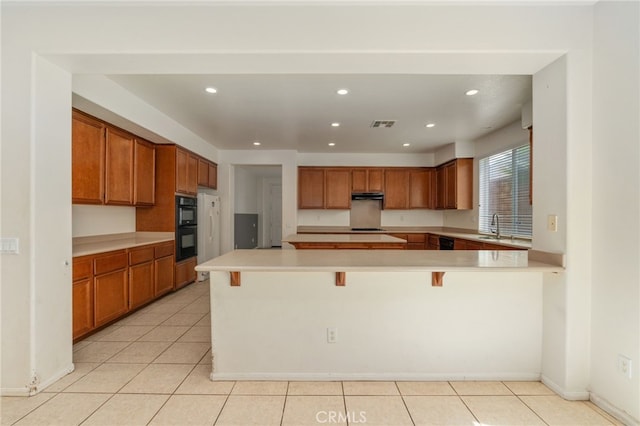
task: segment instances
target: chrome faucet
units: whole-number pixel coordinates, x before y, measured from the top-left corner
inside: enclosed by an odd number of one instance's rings
[[[498,239],[498,241],[501,237],[500,232],[499,215],[496,213],[494,213],[492,217],[492,220],[490,226],[495,226],[496,228],[496,232],[495,230],[496,235],[496,239]]]

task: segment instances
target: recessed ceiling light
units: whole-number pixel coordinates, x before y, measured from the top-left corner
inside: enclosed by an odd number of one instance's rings
[[[345,95],[349,93],[348,89],[338,89],[337,92],[338,95]]]
[[[435,127],[435,124],[433,123],[429,123],[424,127],[428,128],[432,128]]]
[[[336,145],[335,142],[330,142],[329,141],[328,146],[335,146]]]
[[[339,127],[340,125],[340,123],[338,122],[335,122],[331,123],[331,126],[334,127]]]
[[[410,146],[410,143],[402,143],[404,144],[401,146],[406,147]]]
[[[465,94],[468,96],[472,96],[477,94],[478,92],[479,94],[479,90],[475,89],[470,89],[472,90],[468,90]]]
[[[258,141],[254,141],[253,144],[255,146],[260,146],[261,144],[262,143]]]
[[[208,87],[204,90],[207,92],[213,94],[217,93],[217,89],[213,87]]]

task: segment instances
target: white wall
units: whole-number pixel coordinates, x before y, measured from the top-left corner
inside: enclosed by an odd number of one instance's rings
[[[638,2],[601,2],[595,8],[594,53],[594,119],[592,123],[594,141],[593,160],[593,255],[592,259],[593,277],[591,304],[592,325],[591,330],[591,390],[597,399],[615,407],[628,416],[640,421],[640,268],[640,135],[640,7]],[[632,359],[633,379],[626,379],[617,369],[618,353]]]
[[[479,73],[534,74],[564,54],[565,106],[564,123],[548,124],[553,129],[564,127],[563,140],[552,130],[549,139],[540,138],[540,145],[560,142],[552,147],[564,152],[551,163],[552,174],[566,173],[566,181],[543,187],[552,202],[545,211],[534,210],[534,225],[546,222],[546,213],[567,210],[560,224],[567,237],[550,236],[539,249],[567,251],[566,296],[566,362],[557,373],[565,377],[560,391],[586,391],[590,372],[583,369],[590,345],[584,343],[584,331],[591,328],[583,312],[591,278],[590,270],[592,225],[590,216],[591,156],[592,89],[591,78],[592,5],[404,5],[392,7],[388,5],[258,5],[122,6],[2,4],[2,167],[1,172],[2,234],[19,237],[24,251],[2,263],[2,391],[25,389],[34,370],[46,381],[67,368],[69,323],[43,321],[34,311],[38,292],[46,293],[53,282],[70,286],[70,277],[59,270],[60,255],[71,252],[70,202],[53,200],[60,209],[41,209],[41,200],[55,197],[46,179],[69,191],[71,180],[67,158],[42,175],[40,158],[47,158],[48,148],[35,135],[56,134],[57,156],[69,155],[69,129],[71,96],[54,90],[33,92],[33,79],[42,65],[33,57],[44,56],[62,69],[53,73],[43,66],[51,83],[68,88],[71,74],[264,72],[271,73]],[[278,152],[271,164],[283,164],[283,233],[294,231],[296,224],[296,154]],[[230,165],[250,161],[241,154],[230,154],[221,168],[221,195],[229,197]],[[36,120],[33,115],[38,103],[44,102],[64,124]],[[46,221],[69,224],[56,230],[56,239],[36,224]],[[70,309],[70,291],[60,291],[55,309]],[[115,109],[134,114],[125,94]],[[546,126],[538,115],[534,81],[534,119],[538,128]],[[35,245],[45,241],[39,256],[53,260],[40,262],[33,252]],[[148,119],[145,127],[161,126],[160,118]],[[598,270],[616,267],[607,260]],[[44,343],[50,344],[46,351],[39,352]],[[199,147],[185,145],[199,153]]]
[[[242,287],[230,287],[228,272],[212,272],[212,331],[214,350],[213,377],[217,379],[334,380],[534,380],[539,377],[542,337],[542,273],[453,273],[447,273],[443,288],[426,284],[431,274],[422,272],[348,272],[346,287],[336,287],[333,272],[242,272]],[[337,343],[327,344],[327,327],[337,328]]]
[[[77,204],[72,206],[72,237],[78,237],[109,234],[128,233],[136,231],[136,207],[118,206],[84,205]]]
[[[235,195],[234,213],[257,214],[258,212],[258,178],[249,170],[240,166],[234,167],[235,173],[234,179]]]

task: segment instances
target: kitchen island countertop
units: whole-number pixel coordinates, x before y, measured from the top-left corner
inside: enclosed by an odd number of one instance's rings
[[[520,251],[493,251],[489,250],[473,251],[425,251],[377,250],[373,256],[371,250],[288,250],[236,250],[196,266],[196,271],[344,271],[409,271],[444,272],[449,271],[472,272],[488,271],[535,272],[560,272],[564,270],[559,256],[557,260],[539,259],[536,252]]]

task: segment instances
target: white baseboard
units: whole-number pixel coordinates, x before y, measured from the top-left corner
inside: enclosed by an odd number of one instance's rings
[[[616,407],[607,400],[601,397],[594,393],[591,393],[590,400],[597,406],[615,418],[623,423],[628,426],[640,426],[640,420],[633,418],[632,416]]]
[[[35,390],[32,394],[33,395],[42,391],[65,376],[69,374],[75,370],[75,365],[72,363],[71,365],[63,369],[50,378],[46,381],[38,384]]]
[[[14,397],[16,396],[21,397],[25,397],[30,396],[29,389],[26,385],[24,388],[1,388],[0,391],[0,396],[10,396]]]
[[[564,399],[573,401],[580,400],[589,400],[591,394],[587,391],[567,391],[562,387],[557,384],[548,378],[543,375],[540,380],[548,387]]]
[[[212,372],[210,375],[211,380],[237,381],[262,380],[289,381],[540,381],[539,374],[530,373],[476,374],[450,374],[446,375],[440,374],[392,373],[261,373],[257,372],[253,373],[228,373]]]
[[[0,388],[0,396],[18,396],[23,397],[32,396],[42,391],[68,374],[74,371],[75,367],[72,363],[69,367],[64,368],[44,382],[38,383],[34,386],[30,387],[26,385],[22,388]]]

